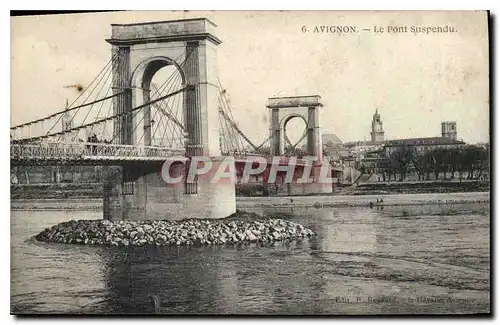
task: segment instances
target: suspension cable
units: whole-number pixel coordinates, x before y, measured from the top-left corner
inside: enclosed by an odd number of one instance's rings
[[[80,108],[88,106],[97,103],[110,99],[118,95],[123,93],[124,92],[120,93],[119,93],[102,98],[98,100],[80,105],[67,110],[65,112],[61,112],[55,113],[50,116],[27,123],[17,127],[11,128],[11,130],[15,128],[20,128],[18,127],[26,126],[30,124],[34,124],[51,118],[60,114]]]
[[[165,137],[167,133],[170,125],[175,124],[181,127],[178,133],[178,137],[179,135],[183,140],[184,138],[184,132],[185,130],[183,125],[175,119],[167,119],[166,124],[165,131],[162,136],[162,139],[169,139]],[[173,125],[172,126],[170,135],[170,141],[168,145],[171,146],[174,142],[175,137],[174,133],[176,133],[177,128]],[[179,95],[178,97],[173,98],[172,102],[172,106],[174,107],[178,107],[181,99]],[[168,106],[168,103],[165,103],[165,105],[172,115],[174,115],[172,111]]]
[[[101,111],[104,105],[104,102],[102,102],[96,115],[95,120],[97,120],[100,116]],[[104,129],[106,125],[106,123],[104,123],[102,134],[101,133],[100,138],[104,138]],[[107,96],[109,92],[112,88],[110,88],[112,87],[108,88],[105,94],[105,96]],[[110,109],[112,106],[113,105],[110,105]]]
[[[168,131],[169,123],[172,120],[167,120],[165,125],[165,129],[161,137],[161,139],[165,139],[165,137]],[[180,100],[181,99],[175,98],[174,97],[173,105],[177,105]],[[184,140],[184,135],[185,129],[181,122],[180,125],[182,125],[182,133],[183,131],[182,137]],[[191,52],[186,59],[182,63],[183,66],[184,64],[191,54]],[[161,93],[162,90],[160,88],[159,92]],[[170,109],[170,112],[174,115],[171,111]],[[172,131],[172,135],[173,137],[173,133]],[[168,108],[168,105],[167,106]]]
[[[227,98],[223,95],[222,91],[219,91],[219,95],[221,99],[223,107],[224,108],[228,111],[230,115],[226,114],[224,114],[226,119],[229,119],[231,124],[238,134],[240,134],[253,148],[257,150],[258,147],[243,133],[239,127],[234,121],[234,117],[232,116],[232,112],[228,104],[227,103]],[[219,89],[223,91],[222,83],[221,85],[220,79],[218,79]]]
[[[13,130],[16,129],[46,120],[47,120],[60,114],[63,114],[69,111],[71,111],[80,107],[87,106],[87,104],[74,107],[71,107],[85,92],[99,76],[104,69],[104,67],[99,74],[92,81],[79,95],[71,104],[62,111],[55,113],[52,114],[45,117],[41,118],[21,124],[14,126],[9,129]],[[106,68],[109,63],[109,62],[105,65]]]
[[[143,112],[141,119],[136,122],[134,127],[131,132],[131,134],[135,134],[134,133],[144,120],[145,116],[145,115]],[[173,78],[177,71],[175,71],[168,77],[169,83],[172,78]],[[150,104],[148,103],[152,103],[151,99],[147,104],[146,102],[144,107],[146,107]],[[146,132],[143,132],[143,135],[142,135],[140,140],[137,141],[139,142],[144,136]],[[112,140],[113,142],[117,135],[115,135],[115,136]]]
[[[117,117],[119,117],[131,112],[141,109],[146,106],[176,95],[188,89],[193,86],[187,86],[174,92],[161,97],[152,101],[148,103],[143,104],[134,108],[127,112],[122,112],[109,117],[98,120],[88,124],[77,127],[72,130],[60,132],[55,133],[42,136],[31,138],[28,140],[34,140],[47,138],[52,136],[56,136],[61,134],[68,133],[73,131],[82,129],[86,127],[98,124],[107,121],[111,120]]]
[[[174,71],[160,87],[160,88],[164,88],[162,87],[166,86],[167,82],[170,82],[170,78],[172,78],[179,70],[176,69],[176,71]],[[133,130],[132,131],[132,135],[140,124],[140,122],[142,122],[145,116],[144,113],[140,121],[137,122]],[[180,64],[180,66],[182,66],[190,56],[191,54],[187,55],[184,60]],[[177,62],[182,56],[181,54],[175,61]],[[115,138],[116,138],[118,134],[115,134],[112,140],[113,142]],[[145,133],[143,131],[143,136],[141,137],[141,141]],[[146,105],[144,107],[148,106],[148,104],[147,102]],[[149,103],[153,103],[150,99],[150,101]],[[134,118],[133,114],[132,117],[133,118]]]
[[[102,75],[97,84],[95,84],[91,91],[88,95],[83,102],[84,103],[88,100],[98,84],[101,82],[102,78],[103,75],[107,73],[108,68],[113,66],[113,62],[117,57],[118,53],[115,53],[110,60],[89,85],[77,98],[71,105],[73,105],[82,95],[83,97],[83,93],[87,91],[93,83],[97,80],[100,75]],[[48,135],[52,129],[58,124],[61,119],[63,115],[62,113],[57,120],[53,125],[47,132]],[[81,107],[79,107],[77,112],[73,115],[72,122],[75,117]]]
[[[166,122],[164,122],[165,115],[166,117],[168,113],[164,112],[161,117],[159,121],[157,122],[156,127],[153,132],[152,139],[154,139],[157,132],[160,128],[165,129],[168,127],[168,117],[166,118]],[[158,92],[158,88],[153,83],[152,88],[154,92],[156,98],[162,95]],[[160,107],[163,111],[163,102],[159,102],[157,106],[156,104],[155,107]],[[165,138],[160,138],[162,147],[163,146],[165,146],[164,139]]]
[[[175,82],[179,77],[180,79],[180,74],[178,74],[174,72],[175,73],[172,73],[171,77],[175,76],[171,81],[171,83],[169,87],[169,90],[175,86]],[[145,114],[143,114],[141,120],[137,123],[132,132],[132,134],[144,119],[145,118]],[[146,133],[147,132],[143,132],[140,138],[141,139],[138,139],[137,143],[141,143],[140,142],[144,137]],[[156,110],[154,116],[150,116],[150,120],[154,120],[158,111],[159,110]],[[149,139],[152,140],[152,139],[153,138]],[[151,127],[150,125],[149,127]],[[170,77],[169,78],[170,80]]]
[[[97,93],[96,97],[100,97],[99,96],[107,83],[109,79],[112,75],[113,74],[108,72],[110,71],[107,71],[102,77],[96,85],[96,86],[100,84],[106,74],[108,74],[107,75],[106,79]],[[91,112],[93,107],[93,103],[87,111],[87,113],[82,122],[82,124],[84,124]],[[73,142],[75,139],[78,135],[78,133],[73,137]],[[107,96],[107,94],[111,88],[111,87],[107,89],[106,94]],[[79,112],[76,112],[72,120],[77,116],[75,115]]]
[[[155,135],[160,128],[160,123],[165,131],[168,129],[169,123],[170,120],[178,126],[178,128],[172,127],[173,130],[180,128],[183,133],[184,127],[181,122],[179,122],[166,102],[160,102],[156,105],[161,111],[162,115],[153,133],[152,137],[153,139]],[[179,97],[174,97],[172,101],[172,106],[177,107],[176,105]],[[153,89],[158,95],[162,95],[158,91],[155,85],[153,85]],[[166,118],[166,123],[162,123],[164,118]],[[165,133],[164,135],[160,138],[163,142]],[[166,108],[163,107],[164,103]],[[179,133],[178,136],[182,136]]]

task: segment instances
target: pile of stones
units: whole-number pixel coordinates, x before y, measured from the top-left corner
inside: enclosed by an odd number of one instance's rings
[[[312,230],[293,222],[281,219],[272,219],[244,220],[231,218],[223,219],[187,219],[179,221],[117,221],[113,222],[108,220],[74,220],[58,224],[44,230],[34,237],[39,241],[74,244],[117,246],[195,246],[218,245],[232,245],[251,242],[270,243],[281,241],[299,240],[315,235]]]

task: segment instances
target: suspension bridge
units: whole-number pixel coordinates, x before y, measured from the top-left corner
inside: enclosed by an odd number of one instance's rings
[[[201,214],[207,217],[218,217],[227,215],[235,211],[234,187],[214,187],[207,184],[185,184],[183,192],[165,192],[151,176],[159,171],[156,166],[170,159],[178,161],[181,156],[188,163],[193,156],[234,157],[235,163],[247,162],[250,156],[257,155],[266,157],[283,156],[279,163],[286,164],[299,143],[307,137],[309,153],[321,159],[319,128],[316,110],[320,105],[318,96],[287,99],[287,103],[277,104],[277,99],[270,99],[271,121],[268,135],[262,143],[256,144],[243,132],[234,118],[226,92],[216,74],[215,62],[217,45],[222,42],[214,35],[216,24],[204,18],[159,22],[112,25],[112,38],[106,41],[112,45],[111,58],[88,85],[82,89],[78,97],[62,109],[44,117],[11,127],[10,132],[11,165],[58,165],[65,164],[115,166],[109,171],[108,184],[104,199],[105,218],[148,218],[165,209],[164,202],[181,215],[190,214],[193,202],[205,204],[208,211]],[[287,121],[298,114],[279,116],[288,107],[305,107],[304,116],[308,125],[298,142],[292,143],[284,131]],[[307,162],[299,160],[296,165],[305,166]],[[160,191],[164,197],[155,201]]]
[[[116,91],[110,96],[114,86],[110,82],[113,71],[111,67],[123,64],[116,54],[72,104],[59,111],[42,118],[11,127],[11,161],[13,165],[93,164],[115,164],[119,162],[142,161],[163,161],[169,157],[186,156],[186,141],[188,137],[184,122],[183,99],[188,88],[182,84],[180,71],[174,68],[161,85],[152,84],[148,91],[153,94],[148,102],[123,112],[117,113],[113,111],[113,105],[127,95],[125,91]],[[220,143],[221,155],[243,156],[255,154],[270,155],[262,149],[269,141],[269,136],[260,145],[255,145],[242,131],[233,116],[225,91],[219,81],[218,88],[218,104]],[[130,121],[133,133],[142,127],[144,131],[129,143],[123,143],[118,125],[124,121]],[[149,124],[143,124],[149,114]],[[149,141],[143,141],[149,135]]]

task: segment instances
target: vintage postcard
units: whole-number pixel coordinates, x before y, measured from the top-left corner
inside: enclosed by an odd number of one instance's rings
[[[47,314],[260,315],[487,315],[491,314],[490,197],[490,101],[489,12],[483,11],[133,11],[11,17],[11,114],[10,141],[11,221],[11,315]]]

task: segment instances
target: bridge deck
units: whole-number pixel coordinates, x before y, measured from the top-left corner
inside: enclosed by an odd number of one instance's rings
[[[52,165],[56,164],[87,165],[106,165],[132,163],[161,163],[168,160],[185,161],[189,159],[185,154],[185,148],[168,148],[148,146],[141,146],[85,142],[72,143],[58,142],[41,142],[37,143],[11,143],[10,149],[11,161],[12,165]],[[264,159],[269,164],[289,165],[292,164],[298,166],[316,165],[321,162],[294,157],[273,157],[249,153],[247,154],[241,154],[227,155],[234,157],[236,163],[258,162]]]
[[[25,144],[17,143],[11,143],[10,151],[12,163],[21,165],[30,164],[38,165],[57,164],[91,164],[95,165],[99,163],[106,164],[124,162],[162,162],[176,156],[177,161],[186,154],[184,148],[166,148],[147,146],[140,146],[85,142],[75,143],[51,142],[45,142],[43,143],[29,143]]]

